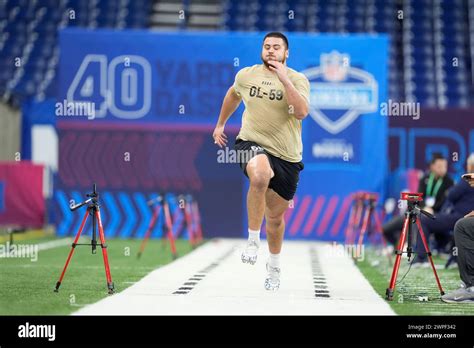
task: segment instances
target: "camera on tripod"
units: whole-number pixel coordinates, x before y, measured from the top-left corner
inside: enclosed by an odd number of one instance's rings
[[[423,201],[423,193],[416,193],[406,192],[402,192],[401,195],[401,200],[404,200],[410,202],[419,202]]]
[[[108,293],[113,294],[115,290],[110,271],[107,250],[107,246],[105,240],[105,235],[100,213],[99,194],[97,191],[96,185],[94,182],[92,192],[86,194],[87,200],[86,200],[69,208],[71,211],[75,211],[82,207],[87,205],[87,209],[85,213],[78,231],[74,240],[63,270],[57,283],[54,291],[58,292],[68,266],[75,250],[76,246],[84,245],[92,247],[92,252],[94,255],[98,244],[102,249],[103,258],[106,276]],[[84,244],[78,242],[84,228],[86,221],[89,216],[92,218],[92,234],[91,243]],[[97,228],[98,228],[100,243],[97,242]]]
[[[414,253],[413,246],[412,246],[416,238],[416,229],[414,234],[413,231],[413,227],[416,226],[420,239],[418,242],[422,242],[427,256],[431,265],[440,294],[444,296],[444,291],[442,287],[434,264],[432,258],[432,254],[429,247],[428,242],[423,231],[420,221],[420,217],[422,214],[431,219],[435,219],[435,216],[428,212],[420,208],[419,203],[423,201],[423,193],[402,192],[400,196],[401,200],[407,201],[407,209],[405,213],[405,218],[402,231],[398,245],[395,251],[396,257],[391,277],[389,286],[386,290],[386,299],[390,301],[393,300],[394,292],[402,255],[407,254],[409,261]],[[405,243],[406,241],[407,243],[406,251],[404,251]]]

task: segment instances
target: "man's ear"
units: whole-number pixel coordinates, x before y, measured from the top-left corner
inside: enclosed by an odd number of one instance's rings
[[[286,59],[288,59],[289,55],[289,50],[287,50],[286,53]]]

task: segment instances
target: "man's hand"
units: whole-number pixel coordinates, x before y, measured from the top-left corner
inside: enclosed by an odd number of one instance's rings
[[[218,145],[220,147],[226,146],[227,142],[227,137],[224,133],[224,126],[221,126],[217,125],[213,133],[213,135],[214,143]]]
[[[279,79],[282,83],[288,82],[289,80],[287,73],[287,67],[283,64],[275,60],[270,60],[269,62],[268,60],[269,68],[270,70],[276,73]]]
[[[474,217],[474,211],[471,211],[471,212],[467,214],[464,216],[465,218],[470,217]]]
[[[286,98],[289,106],[291,110],[289,113],[294,115],[298,120],[302,120],[308,115],[308,111],[309,107],[308,103],[298,91],[293,84],[289,78],[287,74],[287,67],[283,64],[277,61],[271,60],[268,62],[270,70],[276,73],[280,81],[283,85],[285,89],[286,93]]]
[[[469,184],[470,186],[474,188],[474,173],[467,173],[462,176],[462,179],[466,180]]]
[[[433,215],[434,213],[434,209],[433,211],[432,207],[427,207],[426,205],[423,209]]]

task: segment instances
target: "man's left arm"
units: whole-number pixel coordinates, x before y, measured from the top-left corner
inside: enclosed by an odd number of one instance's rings
[[[286,93],[287,102],[289,106],[289,113],[294,115],[297,119],[301,120],[305,118],[308,114],[309,110],[309,102],[308,98],[309,92],[309,83],[307,79],[303,78],[296,81],[295,84],[291,81],[287,74],[287,67],[283,64],[276,61],[271,61],[270,69],[276,73],[280,81],[283,85],[285,89]]]
[[[289,107],[289,113],[294,115],[297,119],[301,120],[305,118],[308,114],[309,110],[309,104],[307,99],[302,95],[305,93],[304,89],[309,89],[309,83],[304,79],[297,80],[294,85],[288,77],[288,80],[281,83],[285,86],[287,100]],[[303,86],[308,83],[308,87]]]

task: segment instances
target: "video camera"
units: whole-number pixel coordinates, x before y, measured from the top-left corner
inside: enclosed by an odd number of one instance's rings
[[[423,193],[416,193],[406,192],[402,192],[401,195],[401,200],[404,200],[410,202],[419,202],[423,201]]]

